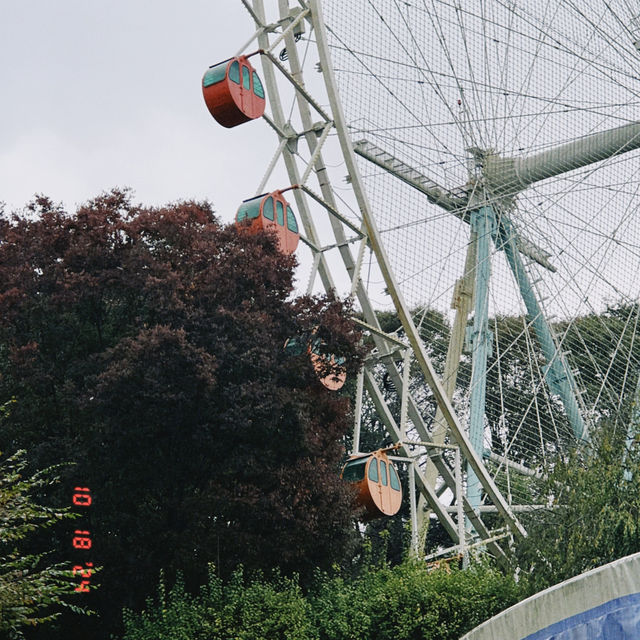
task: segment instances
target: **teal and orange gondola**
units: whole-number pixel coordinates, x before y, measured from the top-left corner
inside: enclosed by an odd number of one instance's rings
[[[356,454],[350,457],[342,469],[341,475],[342,479],[353,484],[357,489],[357,503],[365,508],[364,520],[370,520],[386,516],[394,516],[399,510],[402,503],[402,489],[398,473],[393,463],[386,454],[387,449],[380,449],[370,453]]]
[[[202,83],[203,96],[207,107],[216,121],[224,127],[230,128],[254,119],[260,118],[264,112],[266,103],[264,88],[257,73],[250,63],[247,56],[238,56],[209,67],[203,76]]]
[[[298,245],[300,236],[297,221],[293,211],[279,189],[270,193],[262,194],[243,201],[236,214],[236,225],[248,229],[252,234],[270,230],[276,233],[279,250],[288,255],[294,253]]]

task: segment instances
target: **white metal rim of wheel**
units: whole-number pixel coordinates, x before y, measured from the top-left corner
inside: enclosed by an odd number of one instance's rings
[[[523,532],[516,513],[532,507],[526,481],[549,456],[573,444],[606,418],[612,429],[627,429],[638,378],[637,330],[640,259],[640,226],[637,215],[640,73],[640,23],[629,1],[443,1],[269,2],[242,0],[256,23],[269,102],[267,121],[277,134],[274,157],[256,191],[302,183],[304,188],[293,191],[305,242],[300,254],[300,291],[336,290],[343,295],[354,294],[377,346],[361,378],[364,391],[359,409],[376,412],[390,439],[446,445],[454,449],[406,445],[401,455],[413,458],[417,491],[451,536],[453,545],[470,543],[467,524],[499,556],[498,539]],[[405,325],[392,336],[381,336],[373,310],[395,310]],[[503,517],[493,530],[481,520],[492,509]],[[455,448],[461,452],[463,473],[455,474]],[[466,492],[475,481],[478,495],[469,497]],[[475,410],[476,434],[468,433]],[[552,343],[543,348],[545,326]],[[412,376],[403,375],[409,362]]]

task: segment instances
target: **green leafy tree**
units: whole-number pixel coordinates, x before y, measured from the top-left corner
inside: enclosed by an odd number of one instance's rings
[[[487,381],[487,419],[492,435],[493,452],[502,453],[505,442],[510,442],[510,457],[534,465],[542,462],[540,452],[528,446],[526,439],[517,437],[518,432],[535,432],[545,442],[549,453],[566,450],[574,445],[572,429],[558,400],[550,395],[546,385],[537,384],[533,377],[534,372],[542,369],[546,363],[537,346],[538,342],[534,331],[522,317],[501,317],[493,319],[494,353],[488,364]],[[569,366],[575,371],[577,383],[586,407],[595,407],[590,417],[591,422],[607,424],[607,429],[625,431],[630,419],[630,408],[640,366],[640,343],[636,338],[639,308],[637,304],[613,304],[599,313],[592,313],[568,322],[557,322],[552,328],[562,350],[569,353]],[[468,383],[469,370],[463,369],[461,373],[461,384]],[[499,352],[501,360],[500,368],[493,366]]]
[[[49,468],[28,477],[23,477],[27,466],[25,452],[21,450],[4,460],[0,466],[0,635],[7,638],[22,638],[24,628],[49,623],[59,616],[64,607],[82,614],[82,609],[73,603],[75,585],[68,563],[50,563],[50,552],[24,553],[25,542],[35,534],[71,516],[68,510],[56,510],[38,503],[32,495],[46,490],[59,481],[56,468]]]
[[[568,327],[561,327],[558,331],[566,331],[564,346],[572,352],[575,366],[578,372],[580,386],[584,393],[587,406],[595,404],[596,408],[593,418],[596,422],[604,424],[609,431],[613,430],[625,432],[630,421],[630,414],[640,367],[640,343],[637,339],[637,331],[640,309],[640,305],[636,303],[611,304],[601,314],[591,314],[577,319]]]
[[[515,558],[530,592],[534,593],[552,585],[640,550],[640,456],[636,447],[626,453],[624,434],[603,428],[593,435],[591,444],[574,450],[550,464],[543,478],[534,483],[538,504],[548,504],[549,508],[523,517],[529,536],[517,544]]]
[[[64,459],[77,461],[66,490],[78,483],[92,488],[91,531],[95,561],[103,567],[100,589],[90,595],[102,618],[92,630],[59,627],[64,638],[105,636],[123,606],[139,606],[163,567],[170,578],[180,568],[190,589],[205,579],[208,563],[214,561],[223,575],[229,576],[240,561],[252,569],[280,568],[309,578],[316,566],[326,567],[349,556],[358,540],[353,523],[353,491],[338,478],[344,451],[343,438],[353,425],[348,397],[323,388],[306,352],[291,357],[282,347],[288,337],[320,337],[327,352],[343,355],[351,378],[358,369],[364,354],[347,306],[334,298],[293,297],[295,257],[282,255],[272,237],[219,224],[208,204],[187,202],[160,208],[135,207],[126,192],[114,191],[89,202],[72,215],[41,197],[24,214],[0,220],[0,339],[0,393],[20,399],[10,424],[0,430],[0,444],[29,447],[39,467]]]
[[[523,593],[512,577],[506,576],[484,564],[476,564],[466,571],[445,568],[430,570],[422,563],[406,562],[396,566],[370,566],[356,577],[339,574],[318,574],[315,582],[305,595],[295,579],[278,576],[266,579],[259,576],[250,578],[238,570],[229,582],[224,582],[211,570],[208,582],[196,597],[188,594],[179,579],[167,594],[164,582],[160,583],[157,598],[148,600],[144,612],[125,611],[125,640],[222,640],[239,637],[245,640],[279,639],[286,640],[345,640],[365,638],[380,640],[398,640],[418,638],[425,640],[457,640],[464,633],[517,601]]]

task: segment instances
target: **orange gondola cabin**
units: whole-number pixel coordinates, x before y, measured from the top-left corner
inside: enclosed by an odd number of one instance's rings
[[[346,380],[345,358],[323,353],[322,347],[322,343],[319,339],[315,339],[310,346],[309,352],[311,361],[315,371],[321,383],[328,389],[332,391],[336,391],[343,387]]]
[[[262,116],[266,105],[264,89],[258,75],[245,56],[239,56],[210,67],[205,73],[202,80],[202,89],[205,102],[211,114],[218,123],[225,127],[230,128]]]
[[[251,233],[257,233],[269,230],[275,231],[280,251],[288,255],[294,253],[299,243],[299,234],[297,220],[291,208],[280,191],[269,192],[244,201],[236,213],[236,225],[247,228]]]
[[[345,366],[346,359],[343,357],[337,357],[333,354],[326,353],[325,344],[319,337],[296,337],[287,339],[284,345],[284,350],[290,355],[296,356],[306,352],[308,354],[315,372],[321,384],[331,391],[338,391],[345,383],[347,374]]]
[[[402,491],[398,473],[393,462],[389,459],[384,450],[379,450],[371,453],[354,455],[347,461],[342,470],[341,477],[342,479],[355,485],[358,489],[357,502],[366,509],[364,519],[369,520],[386,516],[393,516],[399,511],[402,501]]]

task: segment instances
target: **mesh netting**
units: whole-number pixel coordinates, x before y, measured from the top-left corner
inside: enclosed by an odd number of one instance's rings
[[[363,157],[358,161],[379,231],[401,290],[425,336],[449,332],[456,314],[451,306],[470,243],[469,205],[476,201],[490,205],[516,229],[527,285],[544,314],[585,425],[627,430],[638,377],[640,350],[637,337],[640,260],[640,226],[638,208],[640,130],[629,129],[624,147],[608,136],[591,144],[589,135],[636,123],[639,103],[640,33],[637,7],[623,0],[496,2],[371,0],[355,3],[327,0],[323,7],[340,95],[354,143],[367,144],[395,167],[410,167],[448,195],[466,202],[466,214],[442,208],[413,186]],[[531,465],[573,439],[576,432],[556,387],[544,383],[549,359],[543,353],[517,280],[497,234],[493,234],[490,253],[489,326],[493,339],[488,365],[485,446],[498,455]],[[464,420],[468,414],[471,368],[468,350],[461,356],[454,402]],[[518,168],[517,159],[541,156],[533,168]],[[545,179],[529,180],[542,162],[548,168]],[[508,160],[509,180],[496,170],[496,161]],[[433,421],[433,405],[425,402],[426,419]],[[442,373],[444,356],[434,360]],[[558,148],[575,142],[568,152]]]

